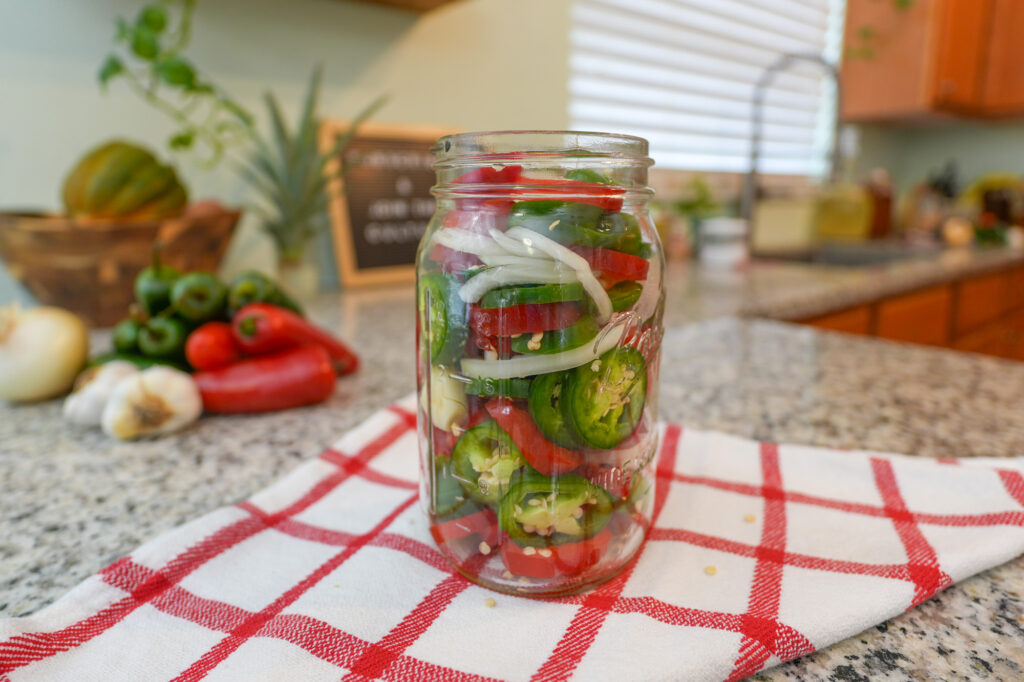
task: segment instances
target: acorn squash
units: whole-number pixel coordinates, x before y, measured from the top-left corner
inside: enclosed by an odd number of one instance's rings
[[[188,194],[172,166],[161,164],[147,149],[122,141],[112,141],[91,150],[78,162],[65,179],[62,194],[67,213],[72,217],[146,219],[156,220],[181,214],[188,200]]]

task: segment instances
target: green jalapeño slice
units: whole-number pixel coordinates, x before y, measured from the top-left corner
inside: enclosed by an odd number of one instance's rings
[[[571,371],[538,375],[531,385],[528,402],[529,412],[537,427],[547,439],[559,446],[570,449],[580,448],[581,443],[575,432],[572,423],[563,407],[563,396]]]
[[[424,341],[429,347],[431,362],[435,364],[445,364],[457,358],[463,350],[467,335],[467,326],[465,320],[465,308],[457,298],[455,281],[449,276],[439,273],[428,273],[420,277],[419,310],[420,320]]]
[[[641,353],[630,347],[618,347],[607,352],[589,364],[576,368],[564,390],[564,406],[581,440],[595,448],[608,449],[616,447],[632,434],[640,420],[645,403],[647,384],[646,363]]]
[[[454,472],[469,496],[478,501],[488,504],[496,504],[508,488],[510,479],[515,471],[526,464],[520,451],[506,432],[504,432],[493,419],[482,423],[464,432],[456,443],[452,455]]]
[[[550,478],[531,470],[523,470],[512,477],[511,487],[502,499],[498,514],[501,527],[512,541],[521,546],[543,547],[578,541],[592,537],[601,531],[608,523],[613,504],[611,496],[602,488],[577,475],[569,474]]]

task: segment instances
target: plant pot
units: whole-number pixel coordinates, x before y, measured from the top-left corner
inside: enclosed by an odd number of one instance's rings
[[[151,262],[152,248],[159,241],[162,261],[182,270],[206,270],[216,272],[241,213],[208,201],[193,204],[179,217],[158,221],[74,220],[64,216],[35,213],[0,213],[0,255],[12,276],[22,283],[41,303],[65,308],[81,316],[94,326],[109,326],[126,316],[134,299],[133,286],[136,275]]]

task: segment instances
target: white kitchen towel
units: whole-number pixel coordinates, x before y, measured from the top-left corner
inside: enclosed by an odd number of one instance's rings
[[[656,489],[655,524],[637,559],[618,577],[587,594],[544,602],[492,593],[451,572],[436,549],[416,500],[418,472],[413,398],[374,415],[321,456],[245,502],[215,511],[151,541],[90,578],[56,603],[31,616],[0,621],[0,682],[28,680],[394,680],[734,680],[829,645],[904,611],[951,584],[1024,553],[1024,462],[1015,460],[927,460],[895,455],[758,442],[670,425],[663,428]]]

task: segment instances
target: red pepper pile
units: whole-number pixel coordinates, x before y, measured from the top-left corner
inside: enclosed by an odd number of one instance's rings
[[[248,413],[278,410],[322,402],[334,392],[336,376],[354,372],[359,366],[359,359],[348,346],[290,310],[265,303],[254,303],[241,308],[230,322],[208,322],[189,335],[185,348],[186,359],[198,371],[192,376],[199,388],[205,411],[221,413]]]

